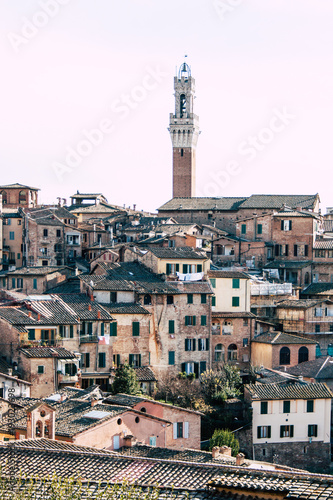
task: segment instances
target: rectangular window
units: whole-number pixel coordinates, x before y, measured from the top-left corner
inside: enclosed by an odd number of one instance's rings
[[[113,322],[111,323],[110,324],[110,336],[117,336],[117,322]]]
[[[28,340],[35,340],[35,329],[30,329],[32,330],[28,330]]]
[[[209,349],[209,339],[198,339],[198,351],[208,351]]]
[[[207,324],[207,317],[206,315],[202,315],[201,318],[201,326],[206,326]]]
[[[196,324],[196,316],[185,316],[185,326],[195,326]]]
[[[280,438],[283,438],[288,437],[292,438],[294,434],[294,426],[292,425],[282,425],[284,426],[280,426]]]
[[[132,336],[139,336],[140,334],[140,323],[136,321],[133,321],[132,324]]]
[[[175,321],[173,320],[169,320],[169,334],[174,334],[175,332]]]
[[[104,337],[105,331],[105,327],[104,323],[101,323],[101,333],[100,331],[102,337],[103,335]]]
[[[261,404],[261,409],[260,413],[263,414],[268,414],[268,402],[266,401],[262,401]]]
[[[183,424],[182,422],[178,422],[177,425],[177,438],[183,438]]]
[[[21,278],[17,278],[17,288],[23,288],[23,279]]]
[[[62,339],[64,336],[64,327],[63,325],[59,325],[59,335]]]
[[[314,400],[307,400],[307,410],[305,410],[309,413],[313,413],[314,411]]]
[[[189,273],[189,265],[187,264],[183,264],[183,274],[185,274]]]
[[[195,351],[196,349],[196,340],[194,339],[185,339],[185,351]]]
[[[257,233],[258,235],[262,235],[262,224],[258,224],[257,227]]]
[[[201,304],[206,304],[207,302],[207,295],[205,294],[201,294]]]
[[[317,437],[318,433],[318,426],[316,425],[308,425],[308,437]]]
[[[187,294],[187,303],[189,304],[193,304],[193,294]]]
[[[211,285],[213,288],[216,288],[216,279],[214,278],[212,278],[210,279]]]
[[[174,297],[172,295],[168,295],[167,298],[167,303],[168,305],[172,305],[174,302]]]
[[[283,413],[290,413],[290,402],[288,399],[287,401],[283,401]]]
[[[198,264],[197,267],[197,273],[201,273],[202,271],[202,264]]]
[[[130,354],[129,357],[129,365],[130,365],[137,368],[140,367],[141,367],[141,354]]]
[[[239,297],[235,297],[237,296],[233,297],[232,298],[232,306],[235,307],[239,307],[240,300]]]
[[[271,436],[271,426],[258,426],[257,429],[257,437],[258,439],[263,438],[268,438],[268,440]]]
[[[295,243],[294,246],[294,256],[298,256],[298,247]]]
[[[105,368],[106,364],[106,353],[102,352],[104,353],[99,353],[99,355],[98,364],[100,368]]]
[[[120,354],[115,354],[117,355],[113,355],[113,364],[117,367],[121,366],[120,365]]]
[[[215,307],[216,305],[216,297],[214,296],[212,296],[212,307]]]
[[[242,224],[241,227],[241,234],[246,234],[246,224]]]
[[[33,289],[37,289],[37,278],[34,278],[33,281]]]
[[[304,255],[307,256],[308,256],[308,245],[304,245]]]
[[[11,231],[10,230],[9,237],[10,235],[10,240],[14,240],[15,238],[15,233]]]
[[[40,374],[44,374],[44,367],[43,365],[39,365],[37,369],[37,373]]]
[[[250,340],[247,338],[243,338],[243,347],[247,347],[249,343],[248,341]]]
[[[153,447],[156,447],[157,437],[155,436],[150,436],[149,439],[149,445]]]
[[[281,220],[281,230],[284,231],[291,231],[292,229],[292,221],[290,220]]]
[[[12,278],[12,288],[15,288],[15,278]]]
[[[232,283],[232,288],[237,289],[241,288],[240,287],[240,279],[238,278],[233,278]]]
[[[58,238],[61,237],[61,230],[57,229],[56,231],[56,235]]]
[[[315,324],[315,332],[318,333],[320,332],[320,324]]]
[[[21,254],[19,253],[17,253],[17,259],[20,260],[21,258]]]
[[[175,351],[169,351],[168,356],[168,364],[170,365],[174,365],[175,363]]]
[[[43,236],[46,237],[48,236],[48,229],[43,229]]]
[[[73,325],[70,325],[70,338],[74,338],[74,329]]]

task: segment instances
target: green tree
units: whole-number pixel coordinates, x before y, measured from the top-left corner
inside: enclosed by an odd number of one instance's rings
[[[211,451],[214,446],[218,446],[220,447],[226,445],[232,449],[232,455],[235,456],[239,453],[239,443],[232,432],[227,429],[216,429],[213,434],[212,438],[210,439],[209,448]]]
[[[125,364],[117,368],[115,375],[114,381],[112,385],[112,391],[114,394],[121,393],[132,395],[138,394],[140,391],[135,369],[127,364]]]
[[[224,364],[217,370],[207,370],[199,376],[205,398],[208,403],[222,403],[227,399],[235,397],[240,395],[241,379],[238,368],[232,365]]]

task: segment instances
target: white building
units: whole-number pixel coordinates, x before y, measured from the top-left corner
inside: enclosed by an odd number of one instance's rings
[[[326,385],[321,383],[308,384],[303,383],[261,384],[245,386],[245,398],[251,402],[253,415],[252,427],[253,459],[268,461],[311,470],[323,471],[328,469],[331,462],[331,447],[330,443],[331,429],[331,400],[333,395]]]

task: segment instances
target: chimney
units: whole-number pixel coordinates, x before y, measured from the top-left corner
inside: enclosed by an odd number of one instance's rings
[[[243,453],[239,453],[238,455],[237,453],[236,460],[236,466],[242,466],[244,464],[245,460],[245,455]]]
[[[60,402],[64,402],[66,399],[66,395],[63,393],[61,393],[60,398]]]
[[[212,448],[212,458],[214,459],[218,457],[219,456],[219,452],[220,450],[218,446],[216,446]]]
[[[40,321],[40,313],[38,313],[38,321]]]
[[[91,402],[91,407],[94,407],[97,403],[98,405],[99,400],[97,399],[92,399]]]
[[[91,311],[92,309],[91,304],[88,305],[88,310]]]
[[[123,441],[124,439],[124,446],[129,448],[135,446],[135,445],[137,442],[136,438],[132,435],[126,435],[128,436],[124,436]]]
[[[94,298],[92,294],[90,297],[91,302],[95,301],[94,300]]]
[[[30,310],[28,313],[28,317],[31,317],[32,315]]]
[[[97,318],[100,319],[101,319],[101,313],[99,310],[97,313]]]
[[[232,457],[231,456],[232,449],[229,447],[225,445],[221,447],[220,448],[220,453],[223,455]]]
[[[13,375],[13,371],[12,368],[8,368],[8,375],[11,376]]]

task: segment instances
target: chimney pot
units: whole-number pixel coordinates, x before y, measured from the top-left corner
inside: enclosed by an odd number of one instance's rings
[[[92,309],[91,304],[88,305],[88,310],[91,311]]]
[[[38,321],[40,321],[40,313],[38,313]]]
[[[229,447],[225,445],[221,447],[220,448],[220,452],[222,455],[231,456],[232,449]]]
[[[94,407],[97,403],[98,405],[99,400],[98,402],[98,399],[92,399],[91,402],[91,407]]]
[[[101,312],[99,311],[98,310],[97,315],[98,319],[102,318],[101,317]]]
[[[218,446],[214,446],[216,447],[213,447],[212,452],[212,458],[214,459],[218,457],[219,453],[220,450]]]
[[[244,464],[245,460],[245,455],[243,453],[239,453],[238,455],[237,453],[236,460],[236,466],[242,466]]]

